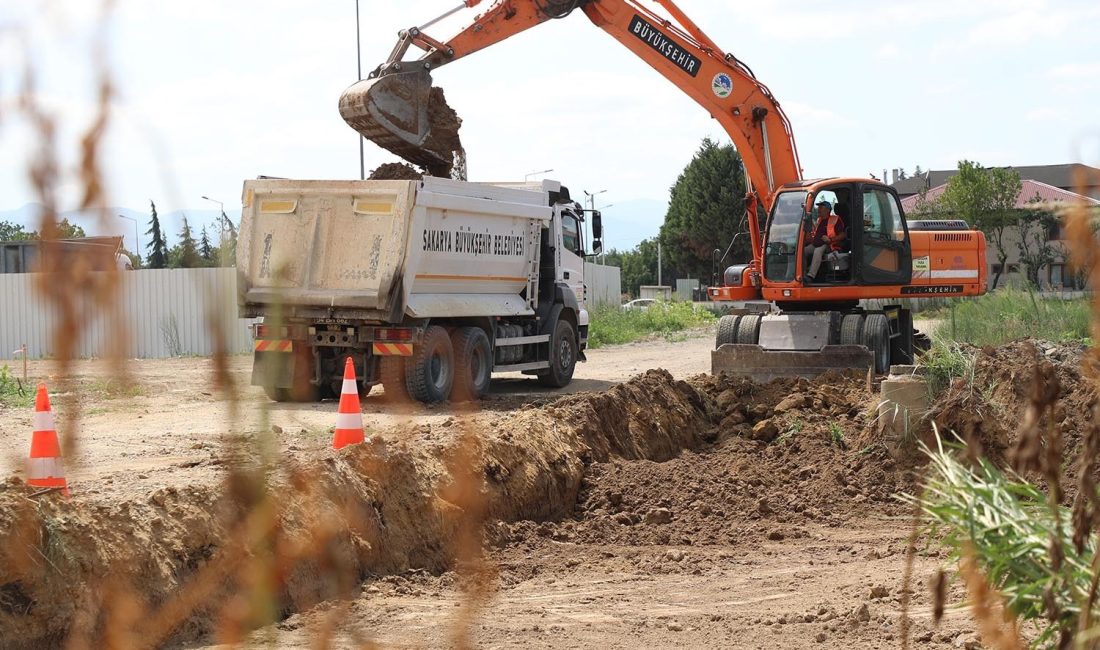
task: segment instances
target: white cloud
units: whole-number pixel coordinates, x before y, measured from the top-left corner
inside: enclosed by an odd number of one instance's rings
[[[787,101],[782,103],[783,108],[790,118],[794,128],[799,129],[818,127],[842,127],[851,126],[854,121],[831,110],[797,101]]]
[[[1051,122],[1068,119],[1070,113],[1063,108],[1046,106],[1042,106],[1028,111],[1024,116],[1027,121],[1036,122]]]
[[[1047,73],[1049,77],[1061,80],[1080,81],[1094,79],[1100,76],[1100,62],[1073,62],[1075,63],[1062,64],[1049,69]]]

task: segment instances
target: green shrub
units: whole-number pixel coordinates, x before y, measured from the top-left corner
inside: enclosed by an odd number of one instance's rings
[[[33,392],[31,387],[27,386],[23,386],[21,391],[17,378],[13,376],[8,365],[0,366],[0,403],[6,406],[19,407],[29,407],[33,402]]]
[[[716,316],[705,308],[697,307],[691,303],[681,302],[666,303],[658,302],[647,309],[626,311],[616,306],[601,306],[590,312],[590,320],[588,344],[589,348],[598,348],[606,345],[621,344],[640,340],[655,334],[663,335],[667,338],[675,333],[691,328],[709,325],[717,320]]]

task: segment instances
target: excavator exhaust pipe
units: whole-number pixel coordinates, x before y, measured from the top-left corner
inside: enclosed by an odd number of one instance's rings
[[[405,72],[392,72],[376,78],[359,81],[344,91],[339,100],[339,111],[346,123],[367,139],[436,176],[449,177],[455,164],[455,153],[461,150],[458,138],[458,127],[462,123],[446,104],[441,91],[433,91],[431,74],[422,68]]]

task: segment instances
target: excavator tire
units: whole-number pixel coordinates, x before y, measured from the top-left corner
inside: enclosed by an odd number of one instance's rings
[[[720,318],[716,339],[716,349],[722,345],[727,344],[736,344],[738,341],[738,325],[742,315],[727,315]]]
[[[746,315],[741,317],[739,324],[738,322],[737,338],[736,342],[740,344],[749,344],[754,345],[758,343],[762,319],[761,315]]]
[[[874,359],[874,366],[876,374],[884,374],[889,370],[890,360],[889,333],[889,322],[884,314],[870,314],[864,321],[861,339],[861,343],[872,352]]]
[[[861,341],[864,318],[863,314],[849,314],[844,316],[841,323],[840,340],[840,345],[860,345]]]

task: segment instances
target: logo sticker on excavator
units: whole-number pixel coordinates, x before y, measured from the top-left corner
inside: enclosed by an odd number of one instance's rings
[[[722,99],[729,97],[733,89],[733,82],[731,77],[725,73],[719,73],[714,78],[712,82],[712,89],[715,95]]]

